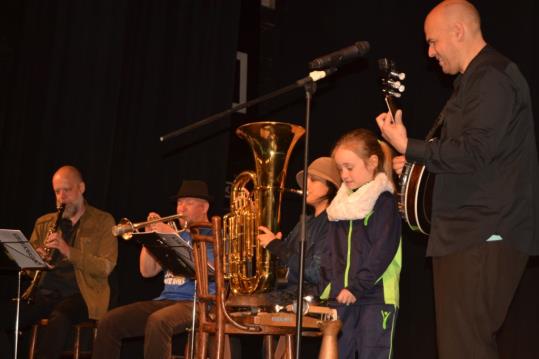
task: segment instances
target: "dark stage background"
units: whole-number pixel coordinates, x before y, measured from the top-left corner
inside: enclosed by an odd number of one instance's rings
[[[307,61],[364,39],[371,43],[371,52],[364,58],[342,67],[336,74],[319,83],[312,108],[310,158],[328,154],[337,138],[346,131],[360,126],[376,130],[374,119],[384,108],[378,81],[376,59],[390,56],[407,75],[406,91],[401,102],[411,137],[423,137],[450,93],[452,79],[442,74],[437,64],[427,57],[422,21],[436,1],[403,1],[339,2],[331,4],[317,0],[275,1],[275,8],[262,7],[256,1],[160,0],[75,1],[3,0],[0,9],[0,228],[20,228],[29,238],[35,218],[54,209],[50,179],[55,169],[64,164],[79,166],[86,178],[88,202],[111,212],[118,221],[122,216],[141,222],[151,209],[166,215],[174,213],[174,205],[166,199],[176,191],[182,179],[206,179],[216,199],[211,213],[221,215],[227,212],[226,187],[239,171],[254,168],[248,145],[234,136],[237,125],[262,119],[303,124],[305,100],[301,89],[161,144],[158,137],[230,107],[237,99],[241,81],[246,81],[248,99],[267,93],[307,76]],[[435,358],[435,334],[430,262],[424,258],[426,238],[405,229],[400,315],[395,340],[395,358]],[[474,1],[482,14],[486,40],[515,61],[528,79],[536,107],[538,103],[539,73],[537,69],[539,42],[538,8],[533,0],[504,2]],[[499,338],[503,358],[538,358],[539,352],[534,342],[539,321],[538,265],[535,259],[531,261]],[[117,271],[120,304],[151,298],[160,291],[161,278],[143,280],[138,273],[138,245],[120,240]],[[300,199],[286,196],[283,206],[282,228],[286,233],[298,219]],[[15,292],[15,273],[5,257],[1,263],[2,299]],[[292,154],[287,183],[295,188],[294,174],[302,167],[302,140]],[[247,78],[239,78],[238,50],[248,55]],[[132,348],[129,357],[136,357]]]

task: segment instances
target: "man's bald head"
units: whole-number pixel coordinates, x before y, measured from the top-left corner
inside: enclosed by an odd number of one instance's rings
[[[440,3],[434,8],[431,11],[427,17],[427,21],[432,18],[436,18],[447,26],[451,26],[458,22],[464,24],[472,33],[480,33],[480,28],[481,24],[479,12],[477,10],[470,2],[463,0],[445,0]]]
[[[82,174],[81,173],[76,167],[68,165],[64,166],[63,166],[57,170],[53,176],[53,178],[56,177],[63,177],[68,178],[77,183],[83,182]]]
[[[431,10],[431,12],[426,17],[424,26],[426,38],[429,45],[429,56],[434,57],[439,61],[440,65],[445,73],[452,74],[460,73],[464,72],[470,62],[486,44],[482,37],[480,16],[476,8],[470,2],[463,0],[444,0]]]

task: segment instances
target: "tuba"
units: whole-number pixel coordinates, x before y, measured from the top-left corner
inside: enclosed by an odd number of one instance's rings
[[[239,174],[232,184],[230,194],[230,213],[223,217],[224,245],[224,256],[223,260],[225,276],[229,281],[232,294],[250,294],[264,292],[272,288],[275,280],[274,266],[270,253],[259,244],[257,237],[259,232],[258,226],[262,225],[267,227],[275,233],[279,230],[280,216],[280,207],[285,184],[287,167],[290,155],[296,143],[305,131],[303,127],[287,123],[273,122],[258,122],[242,125],[236,131],[237,135],[248,142],[253,153],[256,171],[245,171]],[[246,187],[251,183],[251,191]]]

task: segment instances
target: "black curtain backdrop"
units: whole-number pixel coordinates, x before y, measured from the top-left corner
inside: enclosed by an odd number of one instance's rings
[[[35,218],[54,209],[54,198],[51,188],[51,177],[55,169],[64,164],[73,164],[83,172],[87,186],[86,197],[91,204],[111,212],[117,220],[124,216],[134,221],[144,221],[150,209],[165,215],[175,214],[175,205],[168,197],[177,191],[182,179],[205,179],[216,199],[211,212],[222,213],[230,124],[224,119],[210,127],[161,143],[160,136],[192,123],[206,116],[231,106],[233,98],[235,62],[241,1],[169,1],[123,0],[29,1],[7,0],[0,4],[1,29],[0,38],[0,161],[2,174],[0,178],[0,228],[20,228],[29,238]],[[143,280],[138,273],[138,245],[120,240],[118,267],[120,304],[153,297],[160,291],[162,279]],[[10,280],[1,282],[3,298],[13,295],[16,289],[11,271],[6,273]]]
[[[144,220],[151,209],[166,215],[174,213],[174,204],[166,200],[177,189],[182,179],[206,179],[216,199],[211,213],[222,214],[228,211],[225,187],[239,171],[255,167],[248,146],[232,133],[239,124],[263,119],[303,124],[305,100],[300,89],[249,110],[246,115],[237,115],[160,144],[160,136],[230,107],[234,97],[237,48],[249,54],[249,99],[267,93],[308,75],[307,61],[364,39],[371,43],[371,51],[365,58],[341,67],[337,73],[319,83],[312,110],[310,159],[329,154],[336,139],[351,128],[363,127],[378,131],[373,118],[385,109],[380,92],[376,59],[390,56],[407,75],[406,91],[401,102],[411,137],[423,137],[451,92],[452,78],[442,74],[437,64],[427,57],[422,20],[437,1],[323,2],[319,0],[276,1],[276,10],[261,11],[255,1],[163,0],[73,1],[3,0],[0,9],[0,228],[19,228],[29,237],[36,217],[55,208],[50,179],[56,167],[72,163],[84,172],[89,202],[112,213],[118,219]],[[405,229],[403,233],[404,257],[401,285],[401,306],[395,342],[395,358],[436,358],[436,349],[430,261],[424,257],[427,238]],[[539,25],[534,24],[539,12],[533,0],[517,0],[510,2],[474,1],[482,14],[485,39],[518,64],[530,83],[534,105],[538,106],[539,73],[536,69]],[[535,258],[529,265],[499,339],[503,358],[538,358],[539,354],[534,342],[539,321],[539,266]],[[118,269],[120,304],[154,297],[161,287],[161,278],[143,280],[138,273],[138,245],[120,240]],[[297,222],[301,206],[298,197],[284,196],[282,226],[285,233]],[[302,168],[302,140],[294,151],[288,171],[288,186],[295,187],[295,173]],[[1,297],[14,295],[14,272],[3,268]],[[140,356],[140,346],[127,357]]]

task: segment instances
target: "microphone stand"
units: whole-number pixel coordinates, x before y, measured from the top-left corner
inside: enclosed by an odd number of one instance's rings
[[[338,70],[335,68],[330,68],[323,70],[310,72],[309,76],[303,78],[294,82],[294,83],[272,92],[249,101],[239,104],[219,113],[211,115],[199,121],[164,135],[160,137],[160,141],[164,142],[200,127],[210,124],[223,117],[234,113],[242,109],[247,108],[291,91],[297,88],[302,87],[309,83],[313,83],[330,75]]]
[[[296,302],[296,341],[295,358],[298,359],[301,357],[301,343],[303,304],[303,289],[304,267],[304,257],[306,237],[306,203],[307,189],[308,167],[309,160],[308,159],[309,149],[310,117],[312,97],[316,90],[316,82],[310,82],[305,84],[306,107],[305,118],[305,131],[304,156],[302,186],[302,210],[300,220],[300,241],[298,279],[298,284]]]
[[[265,101],[291,91],[300,87],[305,87],[306,104],[305,123],[305,138],[304,153],[302,195],[302,209],[300,223],[300,239],[299,272],[297,296],[296,327],[296,359],[300,359],[301,343],[303,300],[304,254],[305,248],[306,222],[306,202],[308,167],[309,139],[310,116],[311,110],[312,96],[316,90],[316,81],[324,78],[337,71],[337,68],[333,67],[327,69],[318,71],[312,71],[308,76],[296,81],[292,84],[257,98],[237,105],[229,109],[205,118],[201,120],[160,137],[161,142],[166,141],[195,129],[209,124],[223,117],[231,114],[241,109],[246,108]]]

